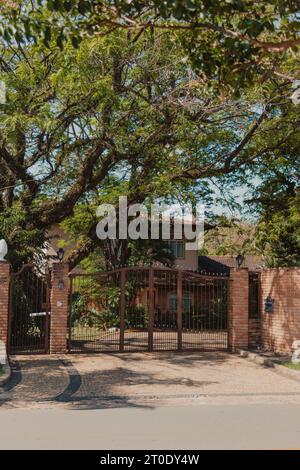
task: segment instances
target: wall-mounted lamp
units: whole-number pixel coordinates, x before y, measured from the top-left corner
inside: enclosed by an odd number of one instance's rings
[[[240,268],[244,260],[244,256],[242,254],[238,254],[236,257],[236,259],[237,267]]]
[[[64,281],[63,280],[59,280],[58,283],[58,288],[59,290],[63,290],[65,286]]]
[[[60,262],[63,260],[65,253],[64,249],[63,248],[59,248],[59,250],[57,252],[57,257]]]

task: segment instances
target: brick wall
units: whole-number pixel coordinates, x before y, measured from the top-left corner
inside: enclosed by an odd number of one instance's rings
[[[50,338],[50,353],[64,353],[67,351],[68,309],[69,285],[68,275],[69,271],[69,267],[67,263],[54,263],[52,271],[51,288],[51,314],[50,321],[51,319]]]
[[[237,269],[233,267],[230,271],[230,300],[229,323],[229,346],[232,351],[234,351],[239,348],[248,348],[248,296],[249,292],[248,269],[243,268]]]
[[[295,339],[300,339],[300,268],[286,268],[266,269],[261,272],[261,319],[248,319],[248,297],[249,293],[248,270],[244,268],[240,269],[232,268],[230,274],[230,297],[229,320],[229,346],[231,350],[257,346],[261,340],[262,347],[285,353],[290,353],[292,344]],[[67,349],[69,280],[68,281],[69,266],[65,263],[54,263],[52,274],[51,305],[51,320],[50,353],[65,353]],[[0,339],[7,344],[8,317],[9,303],[9,287],[10,265],[6,262],[0,262]],[[264,308],[264,302],[269,293],[274,300],[274,313],[265,313]]]
[[[290,353],[292,344],[295,339],[300,339],[300,268],[278,268],[263,270],[261,274],[261,301],[262,323],[262,346],[280,353]],[[269,293],[274,301],[274,313],[265,313],[264,302]]]
[[[9,293],[10,271],[10,264],[4,261],[0,261],[0,340],[4,342],[7,348],[8,324],[9,298]]]

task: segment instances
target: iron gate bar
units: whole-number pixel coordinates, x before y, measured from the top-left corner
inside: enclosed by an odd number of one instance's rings
[[[72,315],[72,298],[73,286],[73,282],[74,276],[70,275],[69,276],[70,280],[69,285],[69,293],[68,300],[69,298],[69,303],[68,308],[69,306],[68,313],[68,338],[67,342],[68,352],[71,353],[71,347],[72,327],[71,319]]]
[[[151,267],[149,270],[149,313],[148,334],[148,348],[149,352],[153,352],[153,343],[154,321],[155,312],[154,283],[154,269]]]
[[[222,275],[206,275],[176,268],[163,267],[136,266],[115,269],[107,272],[89,273],[70,273],[71,298],[69,316],[69,351],[74,351],[72,344],[72,293],[75,293],[73,279],[88,278],[106,282],[115,274],[119,275],[118,285],[120,289],[119,306],[119,330],[118,351],[131,351],[146,346],[141,340],[143,331],[127,329],[125,322],[138,321],[136,316],[126,319],[126,278],[133,280],[138,290],[135,295],[132,306],[147,292],[147,304],[141,304],[146,308],[148,325],[147,326],[147,347],[148,351],[157,350],[171,350],[176,333],[176,350],[193,349],[201,350],[222,349],[228,349],[228,332],[229,324],[228,319],[229,293],[229,277]],[[95,334],[83,337],[84,351],[103,352],[107,351],[112,352],[117,351],[109,346],[112,342],[102,336],[94,344]],[[159,322],[160,328],[156,331],[154,348],[154,327],[156,312],[156,303],[161,295],[167,305],[165,311],[161,314]],[[176,321],[174,324],[172,311],[168,311],[169,294],[175,288],[177,303]],[[184,342],[183,338],[183,289],[188,285],[187,291],[192,299],[192,304],[188,301],[186,306]],[[135,323],[137,328],[142,328],[141,317],[139,321],[140,327]],[[200,313],[203,309],[207,312],[204,316]],[[81,351],[79,344],[75,349]],[[126,337],[129,342],[125,344]],[[149,276],[144,276],[143,272]]]
[[[183,350],[182,349],[182,275],[183,277],[182,272],[178,271],[177,278],[177,319],[178,339],[178,344],[177,346],[179,351]]]
[[[120,286],[121,291],[120,294],[120,352],[124,352],[125,331],[125,310],[126,306],[125,291],[126,277],[126,273],[123,269],[123,271],[121,271]]]
[[[26,263],[16,272],[10,272],[9,295],[9,312],[8,335],[8,348],[10,353],[19,352],[26,354],[49,353],[50,327],[49,315],[50,313],[50,271],[43,272],[39,271],[36,266]],[[18,281],[22,294],[18,304],[14,306],[17,295],[15,291]],[[32,327],[37,328],[37,331],[28,333],[28,329],[32,320]],[[33,340],[32,336],[35,336]]]
[[[45,305],[46,307],[45,328],[45,353],[49,353],[50,351],[50,300],[50,274],[49,272],[45,279],[46,287],[46,301]]]
[[[210,280],[219,279],[217,280],[224,279],[229,280],[229,276],[221,274],[217,275],[202,274],[197,272],[182,269],[178,268],[163,267],[157,266],[152,266],[152,270],[158,271],[162,271],[179,272],[203,279]],[[122,271],[141,271],[139,270],[150,271],[151,267],[141,266],[135,267],[125,267],[107,271],[101,271],[94,273],[69,273],[69,277],[95,277],[111,275],[116,273],[120,273]]]

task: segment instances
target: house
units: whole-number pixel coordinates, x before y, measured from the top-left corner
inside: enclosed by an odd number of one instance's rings
[[[227,255],[223,256],[213,255],[198,255],[198,250],[190,250],[186,248],[187,239],[173,239],[171,230],[171,236],[168,242],[169,247],[174,257],[174,267],[176,268],[203,273],[221,275],[229,275],[230,269],[237,266],[236,257]],[[67,259],[69,254],[76,248],[76,244],[71,241],[69,237],[59,225],[54,225],[48,232],[49,241],[46,251],[47,256],[55,258],[58,249],[63,246],[65,253],[65,259]],[[255,272],[263,267],[263,263],[261,257],[254,255],[245,255],[241,267],[248,268],[249,272]]]
[[[216,326],[226,328],[225,312],[223,310],[226,300],[227,291],[226,284],[223,282],[224,278],[229,278],[230,272],[230,268],[235,268],[237,264],[235,257],[223,256],[199,256],[197,251],[189,251],[185,249],[185,240],[170,240],[169,244],[175,256],[175,267],[192,273],[185,278],[183,286],[182,295],[183,326],[187,326],[184,321],[189,321],[190,327],[194,328],[196,323],[198,328],[212,328]],[[154,294],[155,302],[155,321],[157,326],[164,325],[171,325],[176,322],[177,310],[177,294],[176,281],[172,276],[166,273],[161,274],[157,270],[155,280],[155,290]],[[260,257],[249,255],[244,257],[241,267],[248,268],[249,272],[255,273],[261,268],[262,262]],[[145,291],[141,290],[136,302],[142,304],[148,304],[147,289]],[[193,274],[194,272],[205,275],[220,277],[220,282],[217,281],[213,283]]]
[[[55,260],[56,254],[59,248],[63,247],[65,254],[65,259],[67,259],[69,254],[76,248],[76,244],[70,240],[70,238],[62,228],[58,225],[53,225],[48,232],[48,240],[47,247],[45,251],[47,257]],[[174,256],[174,267],[176,267],[188,270],[197,271],[198,269],[198,255],[197,250],[186,250],[186,240],[174,240],[174,239],[169,242],[170,249]]]

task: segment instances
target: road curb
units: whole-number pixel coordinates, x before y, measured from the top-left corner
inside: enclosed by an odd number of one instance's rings
[[[300,373],[295,370],[289,369],[286,367],[275,362],[269,358],[264,357],[257,353],[252,352],[245,350],[238,350],[237,352],[239,356],[249,360],[258,364],[259,365],[270,368],[279,375],[286,377],[296,381],[300,382]]]

